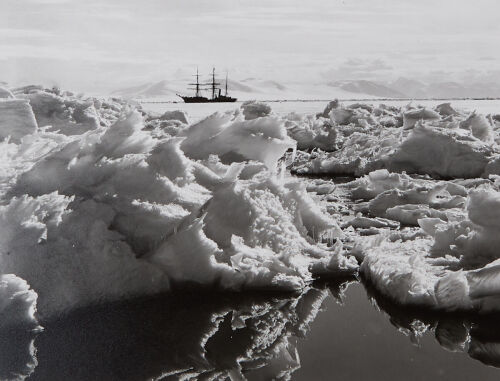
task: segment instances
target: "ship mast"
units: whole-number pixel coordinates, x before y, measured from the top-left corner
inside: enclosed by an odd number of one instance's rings
[[[196,97],[199,97],[200,96],[200,92],[199,77],[198,67],[197,66],[196,81]]]
[[[225,89],[225,96],[227,97],[228,81],[228,73],[226,70],[226,74]]]
[[[221,84],[216,82],[215,81],[215,68],[213,68],[212,77],[212,81],[211,85],[212,89],[212,99],[213,101],[216,97],[216,86]]]
[[[213,68],[212,79],[212,99],[215,99],[215,88],[216,90],[215,83],[215,68]]]
[[[189,85],[195,86],[195,90],[196,92],[195,96],[197,97],[201,97],[200,90],[199,75],[198,68],[197,66],[197,71],[195,77],[196,75],[196,83],[190,83]]]

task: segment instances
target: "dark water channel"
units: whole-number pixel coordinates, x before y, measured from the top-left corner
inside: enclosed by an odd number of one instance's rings
[[[402,310],[381,299],[375,304],[361,283],[351,281],[318,284],[300,295],[252,294],[215,294],[211,292],[185,291],[159,297],[86,309],[44,325],[44,331],[36,334],[3,333],[0,338],[0,379],[59,380],[222,380],[227,379],[270,380],[274,379],[317,380],[497,380],[500,375],[500,338],[500,325],[497,317],[487,319],[470,316],[434,316],[415,311]]]

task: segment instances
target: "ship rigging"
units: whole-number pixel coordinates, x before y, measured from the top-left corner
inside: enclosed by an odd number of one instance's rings
[[[237,99],[232,97],[228,96],[228,76],[226,72],[225,93],[226,94],[222,95],[222,89],[218,86],[222,85],[218,82],[216,82],[215,75],[215,68],[213,68],[211,82],[203,84],[199,82],[199,77],[198,68],[195,76],[196,78],[196,83],[191,83],[188,85],[195,86],[188,89],[195,90],[195,96],[184,96],[176,94],[183,99],[185,103],[200,103],[223,102],[236,102]],[[211,98],[208,98],[202,95],[202,86],[210,86],[211,90]]]

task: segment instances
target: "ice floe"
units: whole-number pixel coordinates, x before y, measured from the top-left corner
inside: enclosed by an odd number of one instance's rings
[[[359,104],[344,106],[337,101],[330,102],[322,113],[311,115],[276,115],[267,104],[251,102],[224,113],[215,113],[191,125],[185,112],[147,113],[139,105],[116,99],[100,99],[37,87],[15,89],[0,100],[2,132],[0,178],[0,262],[4,294],[0,309],[21,324],[46,320],[79,307],[168,291],[174,285],[192,285],[237,291],[249,289],[302,290],[316,277],[357,272],[359,264],[362,277],[380,292],[399,304],[425,306],[432,309],[490,311],[499,309],[498,256],[495,251],[498,239],[500,151],[497,145],[498,126],[493,117],[459,111],[444,103],[433,110],[411,105],[401,107]],[[328,179],[300,179],[287,173],[287,164],[296,175],[326,175]],[[333,178],[344,175],[359,177],[347,182],[334,182]]]
[[[354,259],[344,255],[340,241],[342,233],[336,221],[315,204],[300,181],[278,175],[278,161],[287,150],[295,148],[296,142],[289,137],[283,120],[273,114],[247,118],[239,111],[213,115],[193,125],[186,124],[187,119],[180,113],[159,117],[160,122],[146,127],[142,110],[119,101],[85,98],[62,92],[29,87],[17,90],[16,95],[28,112],[32,106],[37,123],[25,118],[19,123],[24,129],[19,139],[3,139],[5,162],[2,171],[0,261],[3,275],[14,274],[26,291],[26,309],[32,311],[37,300],[37,316],[44,320],[79,307],[97,303],[158,293],[168,290],[172,283],[186,282],[235,290],[254,288],[264,289],[301,290],[318,274],[343,272],[352,273],[358,268]],[[162,121],[171,122],[169,133],[157,133]],[[324,234],[337,243],[330,246],[320,242]]]
[[[315,145],[310,132],[309,137],[298,149],[319,149],[294,164],[292,170],[299,174],[347,175],[360,176],[378,169],[385,168],[393,172],[403,172],[425,174],[438,178],[474,178],[496,173],[498,166],[494,164],[499,152],[496,142],[497,127],[491,116],[484,116],[474,112],[470,114],[455,111],[450,105],[443,104],[436,107],[436,111],[420,107],[409,106],[400,109],[381,105],[377,107],[357,104],[345,107],[335,103],[328,106],[324,113],[316,115],[317,121],[328,120],[328,132],[333,138],[327,148],[322,142]],[[310,121],[300,129],[294,128],[292,136],[299,136],[310,130]]]

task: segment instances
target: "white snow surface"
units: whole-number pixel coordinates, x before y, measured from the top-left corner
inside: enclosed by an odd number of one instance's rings
[[[469,188],[454,182],[439,182],[430,187],[432,181],[413,179],[406,175],[390,174],[384,170],[379,170],[349,184],[353,196],[363,195],[365,199],[369,199],[369,215],[381,215],[406,225],[420,226],[417,230],[401,230],[397,232],[387,232],[373,237],[358,239],[353,250],[362,260],[361,273],[377,290],[397,303],[443,310],[475,310],[483,313],[500,310],[500,256],[497,250],[499,243],[500,192],[492,183],[479,185],[469,184]]]
[[[346,106],[337,103],[329,105],[322,114],[318,114],[317,124],[322,121],[328,125],[327,132],[331,138],[327,147],[322,142],[314,144],[311,133],[308,134],[308,142],[305,138],[297,139],[304,149],[317,149],[303,161],[295,163],[293,170],[300,174],[317,174],[361,176],[375,170],[385,168],[393,172],[405,172],[428,175],[437,178],[475,178],[499,173],[498,157],[500,152],[498,131],[500,124],[493,119],[491,115],[486,116],[474,113],[457,112],[453,113],[442,105],[436,107],[443,115],[422,106],[411,106],[399,107],[380,105],[353,104]],[[311,130],[308,124],[301,131]],[[301,137],[296,131],[292,136]]]
[[[17,99],[4,99],[0,98],[0,139],[10,138],[11,141],[19,143],[23,136],[34,133],[37,129],[37,123],[29,103],[25,100]]]
[[[36,302],[36,317],[44,320],[86,305],[168,291],[172,282],[186,282],[235,290],[251,288],[293,290],[301,290],[318,274],[356,271],[357,265],[354,258],[344,255],[340,241],[331,247],[318,241],[326,233],[330,239],[341,238],[342,232],[337,223],[314,202],[301,182],[278,174],[278,161],[288,149],[294,149],[297,143],[287,135],[284,121],[272,114],[246,119],[241,111],[215,114],[196,124],[187,125],[182,114],[164,116],[163,120],[147,117],[134,107],[117,100],[101,100],[30,87],[16,90],[23,109],[12,108],[13,116],[4,122],[19,134],[0,142],[2,157],[0,198],[0,258],[3,287],[0,309],[2,314],[13,311],[12,319],[21,323],[33,317]],[[25,116],[34,114],[37,124]]]
[[[354,273],[359,269],[367,282],[396,303],[437,309],[488,311],[500,310],[500,257],[496,252],[500,226],[500,154],[497,118],[465,112],[444,103],[432,109],[410,105],[402,107],[362,104],[341,105],[337,100],[329,103],[322,113],[276,115],[268,104],[250,101],[231,111],[214,113],[192,124],[184,111],[171,111],[157,115],[119,99],[99,99],[31,86],[11,91],[8,97],[0,99],[1,115],[0,216],[0,313],[5,327],[17,324],[31,326],[81,306],[169,291],[173,284],[194,284],[232,290],[256,289],[303,290],[315,276]],[[301,180],[286,173],[287,164],[297,174],[359,177],[339,186],[327,180]],[[350,197],[348,219],[342,217],[339,195],[343,192]]]

